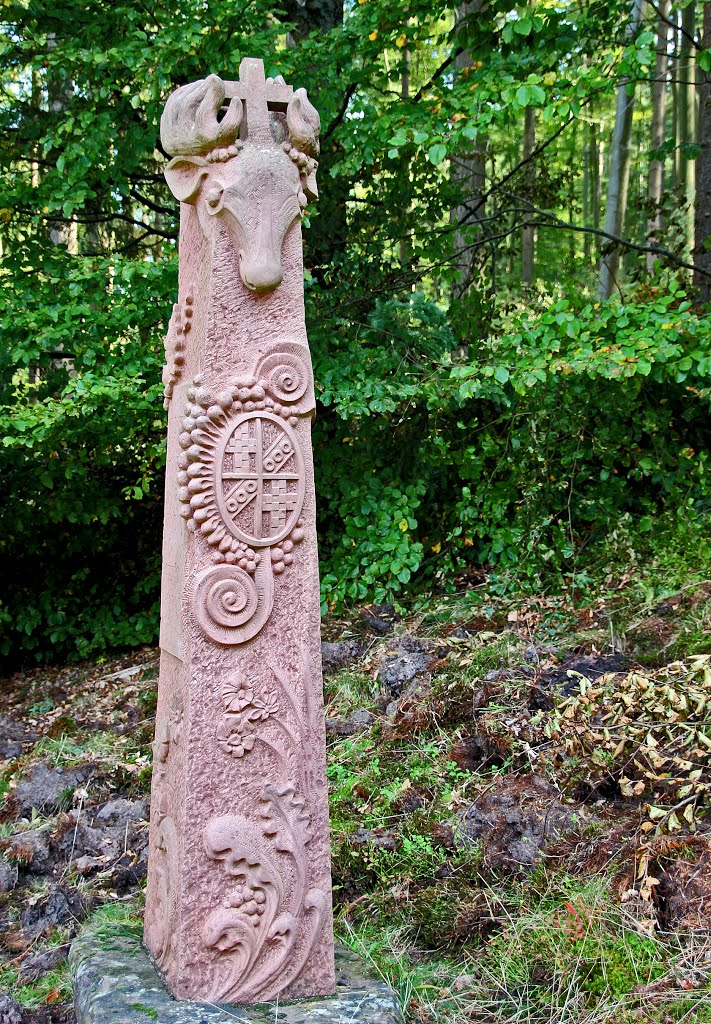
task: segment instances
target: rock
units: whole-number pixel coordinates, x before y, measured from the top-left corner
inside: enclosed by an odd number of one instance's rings
[[[363,609],[360,615],[360,621],[371,631],[382,635],[386,634],[392,630],[395,622],[399,621],[400,617],[396,612],[394,606],[390,604],[384,604],[382,605],[373,605]]]
[[[125,894],[147,877],[148,859],[148,850],[147,843],[137,856],[126,853],[118,861],[111,875],[111,887],[120,895]]]
[[[169,995],[139,938],[122,934],[98,935],[87,929],[72,944],[70,959],[73,968],[76,1019],[79,1024],[136,1024],[153,1019],[161,1024],[264,1024],[275,1019],[275,1007],[262,1005],[222,1007],[202,1002],[176,1001]],[[291,999],[286,1005],[279,1004],[277,1013],[279,1024],[403,1024],[397,998],[391,988],[369,967],[349,950],[336,946],[336,994],[331,997]]]
[[[351,845],[357,847],[368,846],[392,852],[397,849],[399,843],[398,838],[389,833],[380,834],[375,830],[360,828],[348,838]]]
[[[328,675],[343,667],[355,659],[360,654],[361,646],[357,640],[347,640],[334,642],[321,642],[321,649],[323,671],[324,675]]]
[[[580,675],[590,680],[594,681],[604,674],[627,671],[630,662],[623,655],[616,653],[605,655],[585,655],[568,658],[559,666],[546,670],[539,675],[537,681],[539,686],[547,688],[552,687],[559,687],[564,695],[569,695],[578,692]]]
[[[95,871],[105,867],[109,861],[109,857],[94,857],[87,855],[82,855],[72,862],[73,866],[77,873],[83,877],[90,875]]]
[[[365,709],[352,712],[348,719],[326,719],[326,731],[327,735],[352,735],[367,728],[375,721],[375,717],[372,713]]]
[[[0,893],[5,893],[12,890],[17,883],[18,877],[18,869],[16,865],[12,864],[4,857],[0,857]]]
[[[405,635],[399,638],[396,650],[385,654],[380,660],[376,676],[378,682],[394,695],[399,695],[405,687],[419,676],[427,676],[431,658],[430,652],[432,648],[432,642]]]
[[[100,829],[93,828],[80,819],[75,821],[70,816],[58,830],[53,840],[52,846],[56,860],[67,862],[85,856],[102,856],[111,852],[111,846],[114,850],[114,856],[118,855],[118,841]]]
[[[582,809],[563,803],[559,792],[543,778],[528,776],[522,778],[504,779],[492,790],[486,793],[465,812],[463,819],[464,831],[469,840],[481,843],[486,862],[492,869],[502,869],[516,873],[531,869],[544,853],[547,847],[578,824],[585,814]]]
[[[8,995],[0,993],[0,1024],[22,1024],[22,1014],[21,1009],[18,1003]]]
[[[94,815],[96,823],[125,826],[130,823],[148,820],[148,801],[144,799],[135,801],[119,798],[103,805]]]
[[[31,955],[22,962],[19,968],[20,980],[25,984],[35,981],[43,974],[56,968],[67,960],[69,945],[64,944]]]
[[[14,861],[23,872],[33,875],[48,875],[52,873],[55,861],[51,851],[49,835],[43,828],[35,830],[17,833],[11,839],[6,849],[6,855],[10,861]]]
[[[19,782],[11,796],[11,804],[19,817],[31,817],[33,809],[46,814],[51,814],[61,809],[62,804],[70,800],[74,790],[88,777],[88,768],[66,769],[41,763],[33,768],[27,777]]]
[[[0,719],[0,760],[18,757],[37,739],[37,734],[24,724],[6,716],[2,715]]]
[[[375,716],[370,711],[362,708],[351,713],[348,720],[350,724],[354,726],[358,729],[368,728],[375,720]]]
[[[52,884],[46,895],[37,897],[27,905],[20,918],[20,924],[24,935],[34,939],[41,935],[48,935],[54,928],[67,925],[70,935],[75,935],[80,922],[86,915],[88,908],[88,902],[77,889],[63,886],[59,884]]]

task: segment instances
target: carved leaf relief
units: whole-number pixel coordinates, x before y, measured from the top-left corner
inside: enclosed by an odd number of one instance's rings
[[[310,840],[308,816],[292,785],[266,786],[263,795],[265,823],[261,829],[239,814],[224,815],[210,821],[205,830],[204,845],[208,857],[221,864],[226,875],[236,883],[221,904],[209,914],[202,933],[204,943],[214,954],[209,1000],[243,1002],[272,999],[291,984],[302,971],[320,932],[328,902],[326,892],[308,885],[308,862],[306,846]]]

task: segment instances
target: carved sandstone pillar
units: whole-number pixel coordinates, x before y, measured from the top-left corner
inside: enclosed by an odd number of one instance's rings
[[[324,729],[320,660],[318,574],[310,423],[314,410],[314,388],[304,318],[300,220],[308,198],[315,198],[319,120],[304,91],[265,78],[261,60],[244,59],[239,82],[224,82],[214,75],[176,90],[168,100],[161,122],[162,142],[172,157],[165,175],[181,206],[179,296],[166,339],[165,399],[169,412],[164,535],[160,674],[153,779],[145,941],[175,997],[234,1003],[333,993],[334,977]]]

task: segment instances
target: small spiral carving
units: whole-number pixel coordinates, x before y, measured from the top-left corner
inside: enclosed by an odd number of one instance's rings
[[[197,619],[204,631],[213,639],[222,643],[232,643],[234,634],[249,622],[257,612],[259,601],[258,591],[253,579],[247,572],[237,566],[225,564],[217,566],[204,575],[197,587],[195,605]]]
[[[268,357],[261,366],[261,373],[266,381],[269,392],[280,402],[288,404],[298,402],[305,394],[309,385],[309,372],[305,364],[295,353],[281,352]]]
[[[270,563],[268,557],[256,564],[254,575],[235,564],[221,563],[201,573],[196,582],[193,608],[196,621],[205,634],[213,641],[228,646],[239,644],[251,639],[263,626],[271,611],[273,600],[273,577]]]

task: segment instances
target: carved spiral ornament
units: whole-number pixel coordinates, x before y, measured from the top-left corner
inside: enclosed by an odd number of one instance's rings
[[[271,588],[266,581],[271,579],[271,571],[267,566],[265,571],[257,572],[254,577],[238,566],[229,564],[220,564],[204,572],[198,580],[195,593],[195,616],[203,631],[216,642],[229,645],[243,642],[258,632],[269,613],[272,601]]]
[[[310,374],[304,362],[296,354],[289,352],[278,352],[266,358],[260,367],[260,371],[267,385],[268,390],[279,402],[286,403],[298,402],[306,393],[310,383]]]

